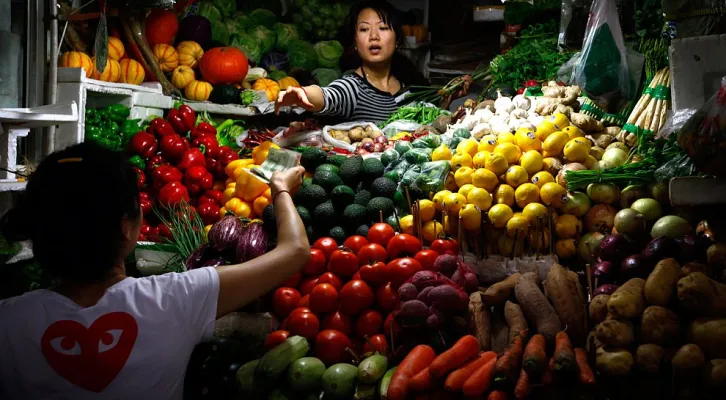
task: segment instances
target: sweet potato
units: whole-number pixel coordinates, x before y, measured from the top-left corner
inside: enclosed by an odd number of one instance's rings
[[[671,362],[674,368],[680,370],[693,370],[702,367],[705,362],[705,356],[700,347],[695,344],[686,344],[677,351]]]
[[[509,328],[505,321],[503,313],[503,307],[497,307],[492,314],[492,327],[491,344],[492,350],[499,354],[501,354],[508,347],[509,341]]]
[[[671,346],[679,343],[680,332],[681,328],[679,318],[674,312],[667,308],[659,306],[650,306],[645,309],[641,318],[640,334],[639,337],[641,342],[646,343],[652,343],[667,346]]]
[[[520,306],[510,301],[506,301],[504,308],[504,316],[508,326],[509,326],[509,345],[513,344],[514,338],[518,335],[522,335],[525,339],[528,335],[528,325],[520,307]]]
[[[599,372],[608,376],[623,376],[629,374],[634,364],[634,359],[632,355],[628,350],[619,348],[613,348],[601,347],[596,350],[596,365]]]
[[[488,307],[483,304],[482,297],[482,293],[477,291],[470,295],[469,309],[468,313],[469,321],[469,330],[478,340],[483,351],[487,351],[491,349],[491,315]]]
[[[584,344],[586,333],[584,330],[584,312],[583,305],[585,304],[580,302],[581,298],[576,282],[570,276],[565,268],[555,262],[549,270],[544,286],[547,297],[554,308],[562,324],[566,327],[569,337],[576,346]]]
[[[537,333],[541,333],[550,344],[554,344],[555,337],[558,332],[562,330],[562,325],[555,311],[547,299],[537,285],[537,275],[533,272],[528,272],[521,276],[515,287],[515,295],[528,321],[534,322],[534,327]]]
[[[709,359],[718,358],[726,358],[726,319],[705,318],[701,318],[694,321],[690,324],[688,335],[691,342],[696,344],[701,347]]]
[[[706,380],[709,384],[711,386],[715,388],[722,388],[726,387],[726,359],[713,359],[706,364],[704,373]]]
[[[641,344],[636,350],[635,361],[637,369],[642,372],[649,374],[657,374],[660,370],[661,367],[664,362],[664,349],[660,346],[656,344]]]
[[[597,324],[605,320],[608,312],[607,307],[607,303],[610,296],[606,294],[601,294],[594,297],[591,302],[589,306],[589,310],[590,322],[593,324]]]
[[[595,334],[598,340],[605,345],[613,347],[625,347],[632,343],[634,339],[633,325],[628,321],[623,321],[610,319],[609,318],[596,326],[595,330]]]
[[[506,278],[506,279],[491,286],[483,293],[483,300],[486,305],[493,306],[500,305],[510,297],[521,275],[520,273],[515,273]]]
[[[608,301],[608,312],[616,319],[629,319],[634,318],[641,314],[645,307],[644,288],[645,284],[645,280],[638,278],[634,278],[627,281],[614,292],[610,297]]]
[[[661,306],[667,306],[674,294],[677,283],[681,276],[681,269],[676,260],[672,258],[668,258],[658,262],[654,269],[648,277],[645,284],[644,291],[646,300],[649,304]]]
[[[693,315],[704,317],[726,317],[726,285],[713,280],[709,278],[703,273],[697,272],[689,275],[679,280],[677,285],[678,297],[684,309]]]

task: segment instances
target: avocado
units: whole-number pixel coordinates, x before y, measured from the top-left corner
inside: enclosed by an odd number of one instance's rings
[[[335,209],[331,201],[327,201],[315,207],[314,214],[314,224],[318,226],[331,226],[334,221],[336,216]]]
[[[313,357],[304,357],[293,362],[288,369],[287,379],[291,388],[297,391],[305,392],[319,388],[322,383],[322,376],[326,369],[324,364],[320,359]]]
[[[372,196],[377,197],[384,197],[392,199],[397,188],[397,184],[393,181],[388,178],[384,177],[379,177],[374,180],[371,185],[371,192]]]
[[[343,217],[345,222],[348,226],[356,227],[368,221],[367,211],[366,207],[358,204],[349,204],[345,209],[343,213]]]
[[[325,189],[326,193],[330,193],[335,187],[344,184],[340,177],[336,174],[330,171],[326,170],[319,170],[321,171],[316,171],[313,177],[313,183],[321,186]]]
[[[319,166],[315,169],[316,173],[318,171],[325,170],[335,173],[333,174],[339,175],[339,167],[332,164],[323,164]]]
[[[317,236],[315,234],[314,228],[311,224],[310,226],[306,227],[306,233],[309,243],[313,243],[317,238]]]
[[[332,238],[337,242],[335,243],[343,243],[346,239],[347,237],[345,229],[339,226],[334,226],[336,227],[331,228],[329,232],[328,236]]]
[[[367,205],[373,196],[372,195],[368,190],[360,190],[355,196],[354,203],[360,205],[367,206]]]
[[[274,207],[272,204],[266,206],[263,210],[261,217],[263,222],[263,227],[269,232],[274,232],[276,229],[276,215]]]
[[[377,178],[383,176],[384,170],[385,169],[382,163],[379,159],[375,158],[369,158],[365,159],[362,165],[362,172],[363,182],[369,183],[373,182]]]
[[[367,210],[369,218],[374,221],[379,221],[381,212],[384,219],[390,216],[393,212],[394,204],[392,200],[387,198],[381,197],[376,197],[371,199],[367,206]]]
[[[303,151],[300,159],[300,163],[306,170],[310,172],[315,171],[317,167],[323,164],[327,161],[328,157],[326,152],[320,148],[314,147],[309,147]]]
[[[340,167],[344,162],[347,158],[346,156],[342,155],[332,155],[328,157],[327,163]]]
[[[309,186],[313,184],[312,182],[312,178],[304,178],[301,185],[302,188]]]
[[[296,195],[295,202],[303,206],[309,210],[314,209],[318,205],[324,202],[327,198],[327,194],[325,190],[322,186],[315,184],[310,184],[312,185],[301,188]]]
[[[365,224],[363,224],[357,228],[355,233],[356,235],[360,235],[366,237],[368,236],[369,226]]]
[[[342,209],[348,205],[354,202],[355,198],[355,194],[353,190],[349,187],[344,185],[340,185],[335,187],[332,191],[330,196],[333,203],[335,207]]]
[[[340,167],[340,176],[344,183],[349,186],[354,187],[358,183],[363,163],[363,158],[359,156],[355,156],[346,159]]]
[[[310,213],[308,209],[302,206],[299,205],[295,207],[299,215],[305,226],[311,225],[310,224],[312,220]]]
[[[323,373],[322,380],[323,389],[326,396],[338,398],[344,398],[348,399],[352,398],[355,391],[357,378],[358,378],[358,368],[350,364],[340,363],[332,366]]]

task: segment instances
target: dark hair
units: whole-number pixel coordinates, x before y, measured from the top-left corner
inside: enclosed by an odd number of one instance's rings
[[[121,223],[124,217],[134,218],[139,216],[140,208],[136,174],[122,153],[113,152],[89,141],[53,153],[46,158],[29,178],[26,190],[19,200],[17,206],[4,215],[0,224],[3,233],[9,240],[31,240],[35,257],[43,268],[56,278],[84,283],[103,281],[122,257],[123,235]]]
[[[348,28],[344,42],[344,46],[348,49],[348,53],[341,63],[341,68],[343,71],[357,68],[362,65],[362,61],[354,48],[357,31],[357,21],[360,14],[364,9],[373,9],[385,24],[391,28],[395,34],[397,47],[403,47],[405,39],[399,13],[391,4],[384,0],[366,0],[355,4],[351,9],[346,24]],[[396,49],[391,62],[391,72],[399,80],[407,85],[428,85],[429,83],[410,59]]]

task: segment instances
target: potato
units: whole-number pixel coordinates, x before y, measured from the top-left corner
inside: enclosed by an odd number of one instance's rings
[[[658,262],[655,268],[646,281],[644,290],[646,301],[650,304],[662,306],[667,306],[675,292],[676,286],[681,276],[681,270],[676,260],[672,258],[668,258]]]
[[[644,311],[642,315],[641,322],[639,340],[644,343],[652,343],[667,346],[679,343],[680,329],[679,317],[671,310],[667,308],[659,306],[649,306]]]
[[[483,294],[482,299],[484,303],[490,306],[494,306],[502,304],[510,297],[515,286],[521,276],[521,273],[514,273],[504,280],[493,285],[486,289]]]
[[[504,313],[505,319],[509,328],[509,345],[511,345],[516,337],[520,335],[528,336],[528,325],[520,307],[520,306],[510,301],[506,301],[504,308]]]
[[[578,284],[577,276],[571,276],[565,268],[556,263],[551,266],[548,272],[547,278],[544,283],[545,292],[550,302],[554,308],[562,324],[567,327],[567,332],[574,346],[581,346],[584,342],[586,335],[584,326],[585,314],[583,298],[579,290],[581,289]]]
[[[625,347],[634,341],[634,332],[632,323],[628,321],[622,321],[609,319],[604,321],[595,327],[596,338],[606,346],[617,347]]]
[[[660,346],[655,344],[642,344],[636,349],[635,362],[638,369],[643,372],[650,374],[654,374],[658,373],[664,361],[665,350]]]
[[[696,262],[689,262],[682,267],[681,272],[681,276],[686,276],[692,273],[700,272],[708,276],[712,276],[712,270],[710,266]]]
[[[374,139],[379,138],[377,137],[383,136],[383,133],[379,131],[375,130],[369,133],[368,132],[368,137]]]
[[[688,336],[690,341],[700,346],[709,358],[726,358],[726,319],[705,318],[701,318],[692,322],[689,328]]]
[[[677,284],[678,297],[684,309],[693,315],[705,317],[726,317],[726,285],[713,280],[704,274],[699,272],[695,272],[679,280]]]
[[[596,365],[599,372],[608,376],[623,376],[629,374],[634,364],[634,359],[632,354],[628,350],[619,348],[613,348],[601,347],[596,350]]]
[[[612,294],[608,300],[608,312],[616,319],[631,319],[641,314],[645,306],[644,292],[645,280],[638,278],[632,278],[621,286]]]
[[[594,297],[591,302],[589,306],[589,310],[590,322],[593,324],[597,324],[605,320],[608,312],[607,307],[607,303],[610,296],[606,294],[601,294]]]
[[[705,368],[705,374],[706,380],[712,387],[721,388],[726,387],[726,359],[714,359],[706,364]]]
[[[366,138],[367,136],[364,131],[364,130],[359,127],[358,127],[351,129],[347,134],[347,135],[352,141],[359,142]]]
[[[548,343],[553,344],[556,334],[563,329],[561,322],[554,309],[537,285],[538,278],[535,272],[528,272],[521,276],[515,287],[515,296],[529,322],[533,322],[536,332],[544,335]]]
[[[705,361],[705,356],[700,347],[694,344],[686,344],[677,351],[671,362],[675,369],[686,370],[695,369],[704,365]]]

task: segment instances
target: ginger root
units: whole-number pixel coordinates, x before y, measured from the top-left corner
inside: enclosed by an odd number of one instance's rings
[[[599,132],[605,129],[602,123],[591,116],[580,113],[572,113],[570,117],[571,123],[584,131],[589,132]]]

